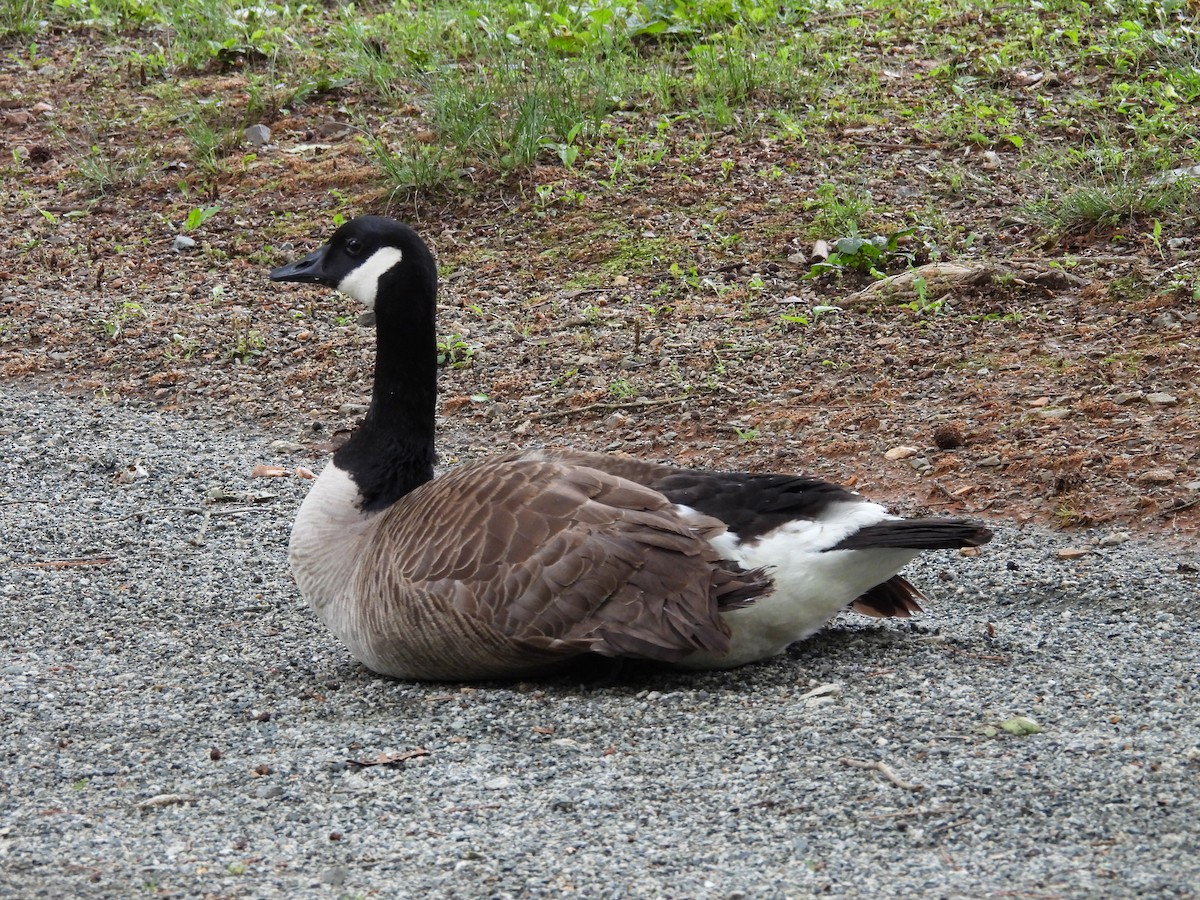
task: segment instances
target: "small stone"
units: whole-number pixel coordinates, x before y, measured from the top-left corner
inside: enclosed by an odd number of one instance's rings
[[[513,783],[512,779],[506,776],[499,776],[486,781],[483,786],[486,790],[504,790],[512,787]]]
[[[1074,560],[1088,555],[1091,551],[1086,548],[1063,548],[1055,551],[1055,556],[1060,559],[1065,560]]]
[[[1160,392],[1155,392],[1146,395],[1145,400],[1152,405],[1158,405],[1167,406],[1176,404],[1178,401],[1176,397],[1168,393]]]
[[[794,252],[787,257],[788,262],[795,265],[802,265],[806,264],[808,260],[806,255],[801,252]]]
[[[630,280],[626,275],[618,275],[613,278],[613,286],[623,287],[629,284]]]
[[[1003,464],[1003,460],[999,454],[993,454],[977,462],[976,465],[980,467],[997,467]]]
[[[1172,470],[1164,468],[1156,468],[1145,471],[1137,478],[1138,483],[1151,484],[1170,484],[1175,481],[1176,475]]]
[[[587,748],[589,745],[582,743],[570,738],[557,738],[550,741],[552,745],[568,749],[581,751]]]
[[[1113,397],[1113,402],[1118,405],[1125,405],[1142,399],[1145,396],[1143,391],[1122,392]]]
[[[319,879],[322,884],[338,887],[342,886],[345,882],[348,876],[348,870],[343,866],[334,866],[324,869],[320,874]]]
[[[368,408],[367,405],[359,403],[345,403],[340,406],[338,410],[340,415],[358,415],[365,414]]]
[[[188,251],[196,247],[196,241],[185,235],[178,235],[173,239],[172,247],[173,251],[180,253]]]
[[[1064,419],[1071,414],[1071,410],[1055,407],[1049,407],[1035,410],[1035,414],[1044,419],[1055,420]]]
[[[915,456],[920,452],[918,448],[909,446],[898,446],[887,450],[884,454],[885,458],[889,460],[903,460]]]
[[[1029,406],[1036,407],[1045,407],[1050,405],[1050,397],[1042,396],[1030,402]]]
[[[1187,482],[1184,486],[1187,490],[1195,492],[1196,491],[1200,491],[1200,481],[1195,481],[1191,482]]]
[[[271,132],[269,128],[262,124],[256,124],[245,128],[243,133],[246,143],[255,148],[261,147],[269,143],[271,136]]]
[[[269,447],[272,451],[287,453],[295,453],[302,452],[305,448],[301,444],[291,441],[280,439],[270,442]]]
[[[284,789],[278,785],[264,785],[259,787],[255,791],[255,796],[259,799],[272,799],[277,798],[283,795]]]
[[[1100,547],[1111,547],[1118,546],[1130,540],[1130,536],[1129,532],[1115,532],[1105,536],[1100,542]]]

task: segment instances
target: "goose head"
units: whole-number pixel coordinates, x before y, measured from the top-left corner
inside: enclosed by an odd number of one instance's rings
[[[355,482],[357,505],[363,511],[380,511],[433,476],[437,360],[435,323],[437,282],[435,261],[428,247],[412,228],[387,217],[364,216],[350,220],[338,228],[326,244],[302,258],[271,271],[271,281],[322,284],[350,296],[367,307],[362,323],[376,326],[376,359],[370,407],[350,439],[334,455],[333,464]]]
[[[272,281],[322,284],[335,289],[359,301],[368,311],[379,315],[382,305],[406,301],[431,306],[436,290],[436,267],[430,250],[412,228],[390,218],[375,216],[355,217],[339,227],[326,244],[302,258],[273,270],[269,276]]]

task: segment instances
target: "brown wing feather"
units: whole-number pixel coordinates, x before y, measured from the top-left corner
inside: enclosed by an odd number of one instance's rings
[[[405,672],[420,668],[420,677],[460,678],[509,674],[583,652],[677,661],[698,648],[719,654],[729,648],[729,630],[717,612],[721,601],[742,602],[766,590],[768,583],[760,572],[740,573],[721,563],[712,547],[657,492],[603,471],[536,454],[526,454],[462,466],[409,494],[383,515],[357,590],[372,594],[371,628],[389,616],[393,655],[403,656]]]
[[[546,458],[563,461],[575,465],[593,468],[640,485],[649,486],[661,479],[685,470],[670,465],[655,463],[618,453],[602,453],[576,450],[568,448],[551,448],[536,452]],[[521,455],[527,456],[531,454],[527,451]]]

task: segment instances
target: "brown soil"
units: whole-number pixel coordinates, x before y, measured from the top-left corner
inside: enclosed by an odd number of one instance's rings
[[[558,444],[617,450],[691,466],[807,471],[850,484],[905,511],[925,509],[1063,526],[1099,525],[1191,536],[1200,522],[1200,305],[1175,277],[1194,270],[1199,243],[1193,231],[1162,254],[1141,237],[1146,224],[1051,245],[1012,214],[1031,191],[1014,157],[980,158],[970,187],[952,191],[932,173],[962,153],[926,143],[899,125],[847,131],[817,155],[811,144],[691,134],[683,124],[666,133],[664,158],[633,167],[622,187],[603,186],[610,162],[601,153],[570,171],[547,164],[515,180],[468,173],[475,186],[418,202],[388,196],[354,132],[331,128],[359,98],[333,95],[268,120],[273,142],[263,149],[234,148],[216,173],[197,170],[181,127],[167,120],[148,151],[144,130],[130,126],[148,100],[136,73],[78,66],[79,34],[61,33],[38,45],[49,62],[37,77],[6,53],[0,69],[0,125],[6,169],[8,228],[0,238],[0,372],[105,399],[141,398],[184,413],[259,424],[320,451],[354,424],[369,389],[373,344],[350,301],[319,289],[268,284],[268,268],[309,250],[330,233],[336,213],[385,212],[412,222],[434,246],[443,269],[441,332],[461,336],[471,359],[442,373],[443,461],[517,445]],[[938,203],[946,220],[942,235],[913,236],[913,260],[958,262],[985,272],[950,291],[948,311],[918,313],[901,297],[848,300],[870,278],[807,279],[812,201],[838,155],[847,156],[880,211]],[[149,157],[151,170],[100,194],[79,168],[92,145],[119,164]],[[184,94],[244,106],[244,80],[234,71],[185,79]],[[198,248],[179,254],[171,246],[189,212],[214,203],[221,210],[194,232]],[[880,213],[874,226],[886,233],[906,224]],[[811,322],[813,305],[842,306]],[[554,202],[538,199],[538,184],[553,186]],[[904,459],[884,455],[905,445],[918,451]],[[646,129],[633,115],[623,128]]]

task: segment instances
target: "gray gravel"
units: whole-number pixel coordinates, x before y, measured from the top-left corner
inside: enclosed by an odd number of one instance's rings
[[[1105,533],[1060,535],[1003,527],[978,559],[942,554],[911,569],[935,600],[915,625],[848,617],[778,660],[730,673],[681,674],[634,668],[610,686],[582,686],[578,677],[512,685],[413,685],[377,678],[355,664],[299,603],[284,562],[289,522],[310,481],[249,477],[254,464],[313,465],[301,452],[270,446],[278,435],[180,418],[142,406],[104,404],[0,384],[4,404],[0,644],[0,895],[24,897],[212,896],[217,897],[753,897],[1195,897],[1200,889],[1200,747],[1197,553],[1137,538],[1119,544]],[[1043,731],[1018,737],[999,727],[1018,714],[1034,720]],[[1052,552],[1068,545],[1094,548],[1080,560],[1059,560]],[[418,750],[428,753],[386,765],[357,766]]]

